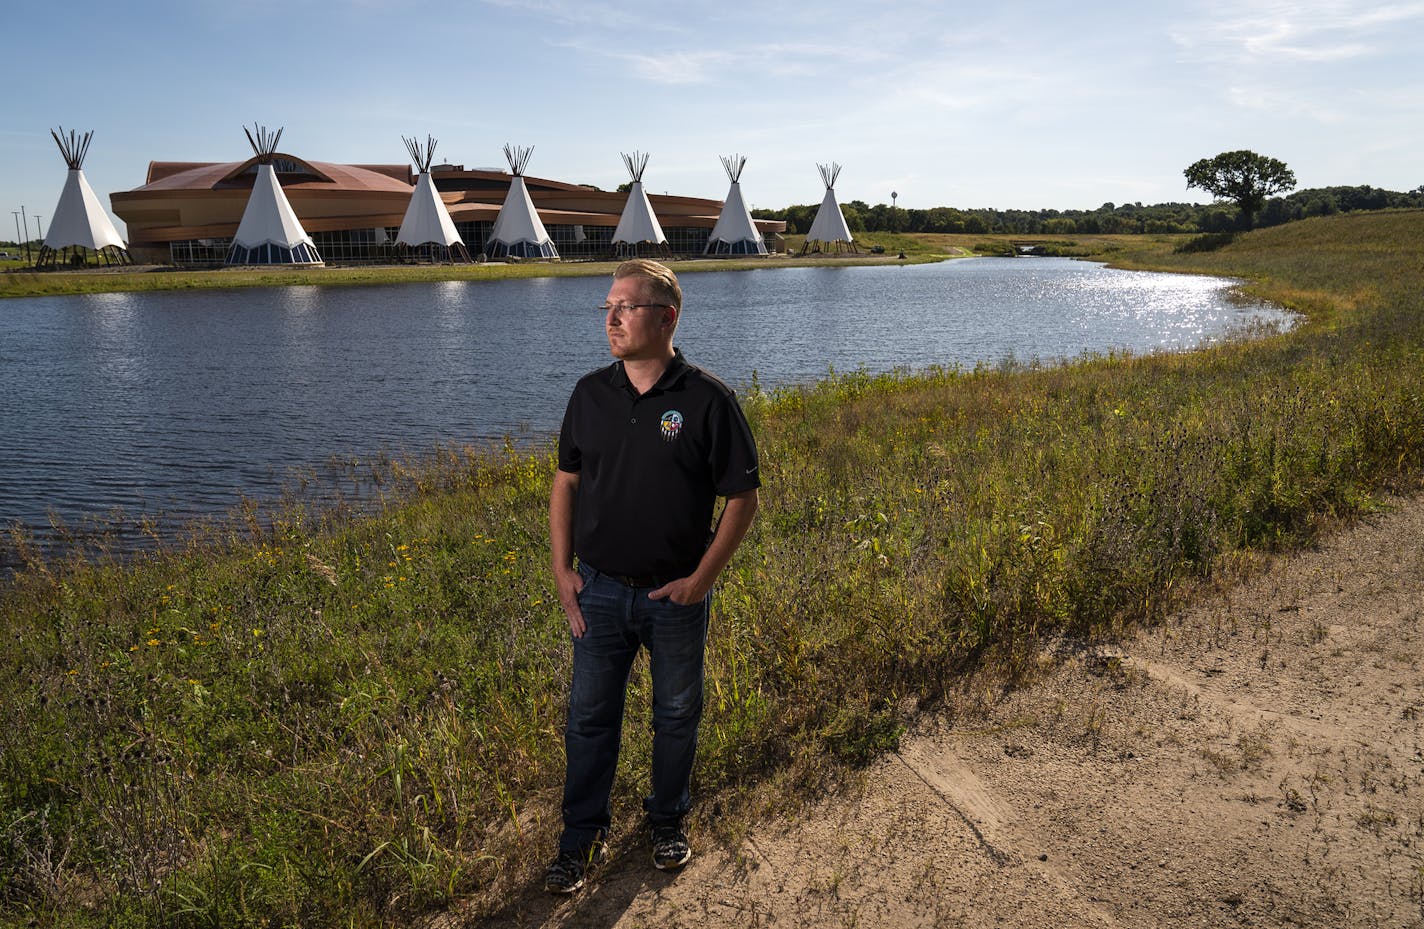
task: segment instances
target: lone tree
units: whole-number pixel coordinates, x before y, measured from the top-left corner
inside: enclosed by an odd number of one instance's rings
[[[1246,150],[1220,153],[1214,157],[1197,161],[1184,170],[1188,188],[1199,188],[1222,200],[1232,200],[1240,209],[1243,228],[1250,229],[1254,215],[1263,207],[1267,196],[1293,189],[1297,183],[1293,172],[1281,161]]]

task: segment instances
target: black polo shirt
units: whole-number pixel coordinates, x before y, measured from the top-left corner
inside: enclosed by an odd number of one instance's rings
[[[583,562],[610,574],[666,579],[686,576],[695,569],[710,541],[715,499],[760,487],[756,446],[733,391],[716,377],[687,362],[677,350],[671,363],[654,387],[640,397],[629,381],[621,361],[582,377],[574,389],[563,420],[559,444],[559,469],[580,475],[574,526],[574,551]]]

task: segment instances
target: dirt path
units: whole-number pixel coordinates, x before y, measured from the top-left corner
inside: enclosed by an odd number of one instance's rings
[[[872,767],[862,791],[829,798],[791,822],[757,828],[735,849],[700,847],[698,857],[676,877],[654,872],[640,847],[607,866],[581,895],[563,902],[531,892],[490,925],[505,927],[1132,927],[1424,927],[1424,498],[1416,498],[1174,619],[1135,641],[1068,657],[1042,684],[1007,697],[975,728],[930,720],[904,739],[900,751]]]

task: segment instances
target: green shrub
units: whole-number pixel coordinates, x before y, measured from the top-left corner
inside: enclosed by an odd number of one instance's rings
[[[982,256],[1007,257],[1015,257],[1019,255],[1019,250],[1013,242],[1007,239],[993,239],[991,240],[981,240],[972,245],[972,252]]]

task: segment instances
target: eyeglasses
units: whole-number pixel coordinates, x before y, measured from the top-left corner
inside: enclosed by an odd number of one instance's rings
[[[647,303],[649,304],[602,304],[597,308],[606,315],[612,315],[621,317],[624,314],[642,308],[671,308],[671,305],[667,304]]]

